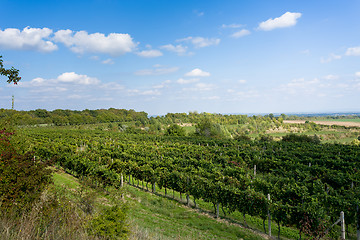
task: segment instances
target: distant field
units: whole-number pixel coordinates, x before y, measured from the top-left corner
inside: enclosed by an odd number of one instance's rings
[[[314,123],[324,125],[334,125],[350,127],[360,127],[360,119],[328,119],[330,120],[314,121],[313,121]],[[287,123],[305,123],[305,120],[285,120],[282,122]]]
[[[359,122],[360,124],[360,120],[359,118],[357,119],[320,119],[320,121],[329,121],[344,122]]]

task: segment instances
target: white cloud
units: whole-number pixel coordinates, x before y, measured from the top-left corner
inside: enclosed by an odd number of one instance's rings
[[[168,45],[164,45],[159,48],[164,49],[168,51],[177,53],[179,55],[186,55],[187,51],[187,46],[183,46],[180,44],[175,46],[171,44],[166,44]]]
[[[91,56],[90,59],[93,60],[99,60],[100,59],[99,56]]]
[[[210,91],[215,89],[217,87],[213,84],[199,83],[196,83],[194,87],[190,88],[184,88],[181,90],[186,91]]]
[[[300,51],[300,53],[306,55],[310,55],[310,53],[311,53],[309,49],[305,49],[305,50]]]
[[[199,17],[200,17],[204,16],[204,12],[199,11],[197,10],[192,11]]]
[[[322,63],[328,63],[334,60],[338,60],[342,58],[342,56],[338,55],[331,53],[333,54],[330,54],[328,58],[321,58],[320,61]]]
[[[130,95],[150,95],[154,96],[157,95],[161,95],[161,93],[158,89],[152,90],[147,90],[141,91],[137,89],[131,89],[127,91]]]
[[[191,36],[186,38],[177,40],[177,41],[182,42],[189,42],[193,44],[195,48],[200,48],[207,47],[213,45],[217,45],[220,43],[220,39],[216,38],[210,38],[212,39],[200,37],[191,37]]]
[[[170,80],[167,80],[165,81],[160,84],[152,86],[153,89],[161,89],[168,86],[171,82]]]
[[[236,32],[231,35],[231,37],[236,38],[240,38],[244,36],[249,35],[251,32],[250,31],[246,29],[242,29],[242,30]]]
[[[103,61],[102,60],[102,64],[107,64],[111,65],[115,63],[114,62],[112,59],[107,59]]]
[[[161,56],[164,54],[161,51],[157,50],[144,50],[142,51],[137,53],[137,55],[142,56],[140,57],[152,58]]]
[[[98,87],[102,89],[114,91],[115,90],[122,90],[126,88],[124,86],[119,84],[115,82],[107,82],[109,83],[104,83],[99,86]]]
[[[188,84],[198,82],[199,80],[198,78],[186,79],[181,78],[176,81],[176,82],[180,84]]]
[[[355,75],[357,78],[360,78],[360,72],[356,72]]]
[[[279,17],[274,19],[271,18],[265,21],[260,23],[258,29],[266,31],[269,31],[277,28],[281,28],[290,27],[296,25],[297,21],[297,19],[301,17],[302,14],[301,13],[297,13],[287,12],[286,13]]]
[[[241,91],[236,93],[237,97],[241,99],[246,98],[256,98],[261,96],[261,94],[256,90],[250,90],[246,91]]]
[[[129,34],[110,33],[106,36],[101,33],[97,33],[89,34],[85,31],[80,31],[76,32],[69,30],[60,30],[56,32],[53,39],[57,42],[61,42],[71,49],[73,52],[82,54],[87,52],[94,53],[101,53],[108,54],[113,56],[117,56],[122,55],[126,53],[131,52],[136,48],[137,44],[133,42],[133,40]]]
[[[21,31],[18,29],[12,28],[8,28],[4,30],[0,30],[0,48],[4,49],[27,50],[34,50],[44,52],[51,52],[57,50],[58,48],[52,41],[47,40],[52,33],[52,30],[47,28],[34,28],[26,27]]]
[[[60,92],[64,87],[70,84],[85,85],[98,85],[102,82],[96,78],[85,75],[78,74],[74,72],[65,72],[60,75],[55,79],[46,79],[39,77],[35,78],[30,81],[23,81],[18,83],[19,87],[25,87],[29,88],[36,87],[42,88],[49,87],[53,88],[57,87]]]
[[[241,84],[245,84],[247,81],[242,79],[237,81]]]
[[[155,69],[147,69],[139,70],[134,73],[136,75],[142,76],[149,75],[163,75],[171,73],[178,71],[179,68],[177,67],[162,67],[161,65],[157,65],[156,64]]]
[[[42,85],[46,80],[42,78],[38,77],[39,78],[34,78],[31,82],[31,84],[36,85]]]
[[[348,48],[345,54],[347,56],[360,56],[360,47],[350,47],[352,48]]]
[[[321,86],[320,82],[318,78],[314,78],[313,80],[305,80],[304,78],[300,78],[298,79],[294,79],[288,83],[280,86],[280,90],[285,92],[291,95],[302,94],[307,94],[307,95],[311,94],[315,94],[318,90],[319,87],[330,87],[323,85]]]
[[[185,74],[185,76],[190,77],[205,77],[210,76],[210,73],[208,72],[206,72],[198,68],[196,68],[191,71]]]
[[[84,85],[91,85],[100,83],[100,81],[96,78],[90,77],[86,75],[81,75],[77,74],[74,72],[67,72],[58,76],[57,81],[63,83],[72,83]]]
[[[330,74],[329,75],[322,77],[326,80],[335,80],[339,78],[339,76]]]
[[[198,90],[202,91],[206,91],[213,90],[215,87],[215,85],[213,84],[199,83],[195,85]]]
[[[226,24],[222,24],[222,28],[240,28],[245,26],[242,24],[227,24],[229,25]]]

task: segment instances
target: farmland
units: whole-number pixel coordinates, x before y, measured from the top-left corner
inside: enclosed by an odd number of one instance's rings
[[[344,212],[345,216],[347,237],[351,239],[355,237],[359,213],[357,209],[360,190],[360,181],[358,172],[360,168],[359,146],[355,144],[328,143],[321,138],[330,134],[339,134],[343,131],[355,140],[359,135],[359,131],[356,127],[347,129],[327,127],[313,123],[284,123],[280,118],[206,115],[193,115],[197,120],[187,120],[187,124],[172,124],[181,121],[175,117],[150,118],[149,122],[136,120],[121,122],[69,125],[22,126],[16,130],[17,134],[13,141],[20,141],[22,151],[32,152],[33,158],[44,161],[52,159],[51,165],[56,169],[60,169],[82,181],[86,180],[87,184],[103,191],[117,195],[124,195],[126,200],[137,199],[129,208],[130,216],[127,220],[133,223],[129,233],[147,235],[149,239],[161,237],[168,238],[179,237],[209,239],[215,238],[234,239],[240,238],[253,239],[252,233],[261,238],[268,234],[267,219],[270,213],[272,221],[272,234],[291,239],[319,237],[325,235],[325,231],[339,218],[340,212]],[[58,174],[55,183],[64,182],[71,188],[80,187],[67,178]],[[340,226],[333,226],[326,235],[334,238],[340,234]],[[200,213],[183,211],[177,208],[183,203],[187,209],[196,208]],[[207,220],[210,218],[223,219],[229,223],[223,225]],[[182,225],[188,226],[188,235],[175,231]],[[178,226],[172,229],[168,222],[177,222]],[[272,133],[264,134],[267,128],[272,129]],[[232,234],[223,235],[223,229]],[[160,195],[159,199],[154,199],[152,195]],[[204,218],[201,213],[205,212],[209,215]],[[235,223],[230,229],[227,224]],[[215,122],[224,122],[224,126]],[[192,128],[184,132],[183,128]],[[157,212],[153,217],[150,212]],[[206,230],[204,225],[211,226]]]

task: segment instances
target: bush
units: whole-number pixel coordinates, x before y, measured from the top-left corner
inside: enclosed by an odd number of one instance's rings
[[[98,216],[93,218],[89,223],[89,230],[91,234],[102,239],[126,239],[129,231],[128,226],[126,222],[126,218],[127,208],[125,204],[120,205],[115,205],[111,207],[104,209]]]
[[[186,134],[184,129],[178,125],[177,124],[174,124],[170,125],[167,129],[165,133],[165,135],[174,136],[185,136],[185,134]]]
[[[18,154],[10,140],[10,136],[14,134],[5,129],[0,130],[0,211],[6,211],[8,212],[28,209],[36,200],[38,200],[42,192],[48,184],[52,182],[51,175],[51,170],[48,169],[48,162],[43,162],[38,159],[36,159],[32,153]]]
[[[261,135],[259,141],[270,142],[268,141],[272,141],[275,139],[270,135]]]
[[[320,142],[320,138],[316,135],[312,136],[304,135],[288,134],[282,138],[282,141],[287,142],[305,142],[319,144]]]
[[[251,141],[251,137],[248,136],[244,134],[241,134],[236,136],[235,135],[234,140],[241,141]]]

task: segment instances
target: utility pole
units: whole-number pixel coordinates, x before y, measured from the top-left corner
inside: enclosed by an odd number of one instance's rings
[[[12,95],[12,110],[14,110],[14,95]]]

